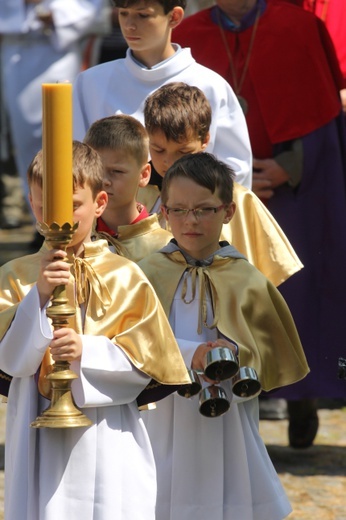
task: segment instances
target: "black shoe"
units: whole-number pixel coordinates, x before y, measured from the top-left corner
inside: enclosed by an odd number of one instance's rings
[[[317,400],[313,399],[306,399],[298,401],[288,401],[287,403],[289,419],[289,424],[288,433],[290,446],[297,449],[304,449],[312,446],[318,430],[319,424],[319,420],[317,412]]]

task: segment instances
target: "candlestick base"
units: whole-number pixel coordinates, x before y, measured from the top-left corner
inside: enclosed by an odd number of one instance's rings
[[[71,369],[68,361],[58,361],[53,364],[52,371],[44,377],[46,381],[51,387],[51,401],[50,405],[36,420],[31,423],[31,427],[38,428],[42,427],[55,428],[84,427],[90,426],[92,423],[89,418],[82,413],[76,406],[73,400],[71,389],[71,382],[78,377]],[[74,316],[75,312],[75,308],[69,304],[66,292],[66,285],[60,285],[54,289],[51,306],[47,308],[46,314],[51,319],[54,330],[68,326],[68,318]],[[74,233],[78,227],[78,223],[72,225],[67,222],[61,226],[55,222],[50,225],[39,221],[37,228],[51,248],[66,250],[66,248],[71,241]]]
[[[71,386],[72,380],[78,377],[69,367],[69,363],[64,361],[55,362],[53,371],[45,377],[52,384],[52,396],[50,406],[35,420],[30,425],[35,428],[46,427],[53,428],[86,427],[92,425],[90,419],[86,416],[76,407],[71,394]]]

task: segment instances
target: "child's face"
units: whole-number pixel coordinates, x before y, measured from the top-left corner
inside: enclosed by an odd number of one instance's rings
[[[74,222],[79,222],[79,226],[74,234],[69,247],[73,247],[76,251],[78,247],[84,242],[89,242],[94,219],[102,215],[107,203],[107,194],[103,191],[98,194],[95,201],[93,199],[92,192],[90,187],[86,185],[83,188],[78,186],[73,195],[73,216]],[[35,183],[30,188],[30,201],[33,213],[38,222],[43,222],[43,194],[42,187]]]
[[[144,165],[139,165],[138,161],[127,152],[106,148],[97,150],[101,158],[104,168],[104,189],[107,193],[108,197],[107,213],[124,208],[128,208],[136,202],[136,198],[138,187],[145,187],[149,181],[150,177],[150,166],[148,163]]]
[[[73,214],[74,222],[79,222],[78,228],[74,234],[69,247],[73,247],[75,253],[78,254],[80,252],[82,244],[91,240],[91,233],[93,225],[95,219],[101,216],[107,204],[107,195],[105,191],[99,192],[94,201],[93,199],[93,195],[90,187],[85,184],[83,188],[79,186],[74,190],[73,197]]]
[[[183,9],[175,7],[173,10],[166,14],[164,12],[163,6],[153,0],[151,1],[140,0],[130,7],[124,8],[119,7],[119,22],[122,33],[130,49],[138,60],[146,64],[148,54],[153,57],[157,55],[159,63],[161,60],[161,54],[170,42],[170,37],[171,31],[181,20],[183,16]],[[176,15],[180,19],[176,22]]]
[[[30,187],[29,199],[32,211],[37,222],[42,222],[43,220],[43,202],[42,187],[38,184],[35,182],[33,182]]]
[[[212,194],[210,190],[204,187],[199,185],[190,179],[179,177],[171,181],[168,192],[168,198],[166,206],[169,208],[184,208],[188,209],[203,208],[218,208],[222,206],[219,210],[206,216],[196,218],[192,212],[189,212],[187,216],[177,216],[162,207],[162,210],[170,226],[172,233],[178,244],[183,250],[196,259],[205,259],[219,249],[219,242],[222,225],[229,222],[233,216],[235,209],[235,205],[233,202],[224,206],[220,198],[217,193]]]
[[[207,146],[209,139],[209,133],[204,143],[201,139],[194,137],[187,137],[181,142],[177,142],[172,140],[168,140],[163,132],[158,130],[149,135],[149,145],[151,158],[154,168],[160,176],[164,177],[168,168],[174,164],[174,162],[184,155],[204,151]]]

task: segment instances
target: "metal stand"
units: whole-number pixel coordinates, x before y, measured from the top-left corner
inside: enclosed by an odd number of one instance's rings
[[[73,400],[71,389],[71,382],[78,377],[70,368],[70,363],[67,361],[58,361],[53,364],[53,368],[50,374],[46,375],[46,379],[51,385],[51,404],[36,420],[31,423],[31,427],[38,428],[44,427],[53,428],[84,427],[90,426],[92,423],[76,406]],[[67,326],[69,318],[75,315],[75,308],[68,303],[65,284],[55,288],[53,293],[52,304],[47,310],[47,316],[51,318],[54,330]],[[65,250],[71,241],[78,224],[72,226],[67,223],[61,227],[55,223],[50,226],[44,223],[38,223],[37,227],[39,231],[45,238],[45,240],[52,248]]]

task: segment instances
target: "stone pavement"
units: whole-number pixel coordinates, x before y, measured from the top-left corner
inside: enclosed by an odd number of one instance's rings
[[[274,421],[260,421],[260,432],[266,444],[269,454],[285,488],[293,508],[293,512],[289,515],[288,520],[346,520],[346,380],[345,383],[345,401],[334,408],[332,403],[319,409],[320,426],[314,447],[304,450],[295,450],[288,447],[287,434],[288,420]],[[30,221],[29,215],[24,215],[22,227],[12,230],[6,230],[0,229],[0,266],[12,258],[26,254],[29,250],[28,246],[34,235],[34,229]],[[3,520],[4,460],[5,438],[5,422],[6,404],[0,404],[0,520]]]
[[[314,445],[309,449],[298,450],[288,447],[287,433],[288,421],[260,421],[260,432],[265,442],[270,456],[292,505],[293,511],[289,516],[289,520],[346,520],[346,402],[345,406],[336,409],[324,408],[318,410],[320,425]],[[346,394],[346,380],[345,382],[345,396]]]

